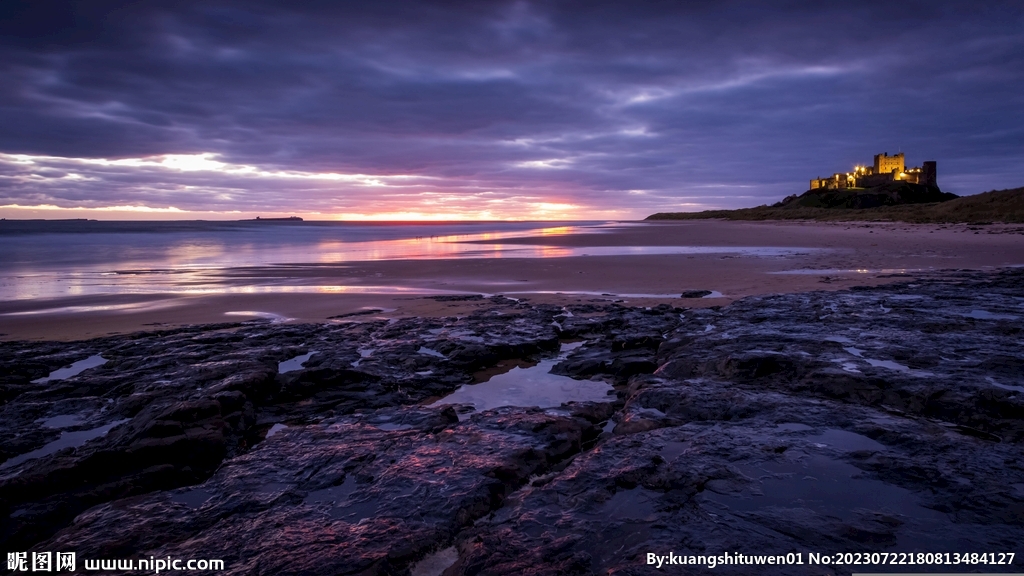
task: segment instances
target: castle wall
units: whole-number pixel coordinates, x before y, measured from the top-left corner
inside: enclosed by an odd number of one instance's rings
[[[866,188],[881,185],[894,180],[894,176],[892,172],[887,173],[875,174],[868,174],[858,177],[856,185],[857,187]]]
[[[874,166],[857,166],[852,173],[836,173],[830,178],[818,178],[810,180],[810,190],[822,188],[827,189],[869,188],[895,181],[905,181],[911,183],[927,185],[937,185],[936,166],[936,161],[925,161],[922,166],[907,169],[904,161],[905,157],[902,152],[890,157],[887,153],[874,155]]]

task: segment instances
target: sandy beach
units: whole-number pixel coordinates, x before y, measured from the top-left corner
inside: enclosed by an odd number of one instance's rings
[[[687,221],[627,224],[594,234],[527,236],[502,240],[501,244],[543,246],[542,257],[501,257],[365,261],[353,263],[245,267],[225,271],[218,280],[223,289],[201,294],[97,294],[56,298],[0,301],[0,338],[7,340],[73,340],[188,324],[234,321],[263,317],[289,322],[316,322],[340,315],[377,309],[389,317],[463,315],[483,303],[438,301],[431,296],[450,293],[491,294],[558,304],[606,299],[644,307],[663,303],[691,307],[726,305],[745,296],[848,288],[855,285],[874,285],[954,269],[987,269],[1024,265],[1024,237],[1020,226],[919,225],[896,223],[848,223]],[[603,247],[688,247],[690,253],[672,254],[600,255]],[[681,299],[683,290],[711,290],[713,297]],[[724,253],[713,250],[719,247],[748,248]]]

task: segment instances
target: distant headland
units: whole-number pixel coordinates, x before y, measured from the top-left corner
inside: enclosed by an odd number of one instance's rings
[[[921,167],[906,168],[903,152],[891,156],[884,152],[874,155],[873,166],[855,166],[852,172],[834,174],[830,177],[810,179],[810,189],[801,195],[791,195],[772,207],[844,208],[861,209],[910,204],[923,204],[949,201],[958,198],[956,194],[942,193],[937,184],[937,163],[933,161],[924,161]]]
[[[645,220],[669,220],[718,219],[758,221],[771,220],[858,221],[897,221],[915,223],[956,223],[985,224],[998,222],[1007,223],[1024,223],[1024,187],[1012,189],[997,190],[941,202],[883,205],[869,208],[817,207],[806,206],[794,201],[778,203],[774,205],[732,210],[712,210],[699,212],[659,213],[649,216]]]
[[[893,220],[913,222],[1024,222],[1024,188],[995,191],[963,198],[940,190],[937,183],[937,161],[925,161],[918,167],[907,168],[903,152],[891,156],[884,152],[874,155],[872,165],[856,165],[851,172],[837,173],[825,178],[811,178],[809,190],[801,194],[793,194],[770,206],[765,205],[753,208],[682,213],[659,213],[649,216],[646,220],[663,220],[721,218],[737,220],[775,220],[788,219],[833,220]]]

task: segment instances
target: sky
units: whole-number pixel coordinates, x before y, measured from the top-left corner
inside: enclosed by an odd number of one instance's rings
[[[871,163],[873,154],[904,152],[911,167],[935,159],[941,189],[963,195],[1024,186],[1024,2],[743,2],[713,1],[390,2],[177,0],[165,2],[6,0],[0,3],[0,218],[229,219],[298,215],[312,220],[525,219],[637,219],[656,212],[766,205],[807,189],[809,179]]]

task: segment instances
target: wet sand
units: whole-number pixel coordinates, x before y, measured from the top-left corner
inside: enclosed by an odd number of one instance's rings
[[[631,305],[653,305],[664,302],[683,307],[723,305],[746,296],[814,290],[835,290],[857,285],[874,285],[952,269],[985,269],[1024,265],[1024,226],[917,225],[898,223],[837,223],[686,221],[678,222],[637,223],[600,234],[559,235],[507,239],[502,244],[549,245],[553,257],[375,261],[333,265],[301,265],[251,267],[226,270],[220,281],[228,293],[200,294],[119,294],[0,302],[0,340],[39,339],[72,340],[191,324],[236,321],[264,317],[287,322],[323,321],[332,316],[377,309],[382,312],[354,318],[463,315],[485,303],[470,301],[439,301],[430,296],[444,293],[497,294],[556,304],[592,300],[615,300]],[[725,253],[556,257],[560,247],[586,248],[605,246],[775,247],[801,249],[802,253],[774,256]],[[716,298],[679,299],[682,290],[712,290]],[[346,287],[364,289],[380,285],[403,293],[345,293]]]

